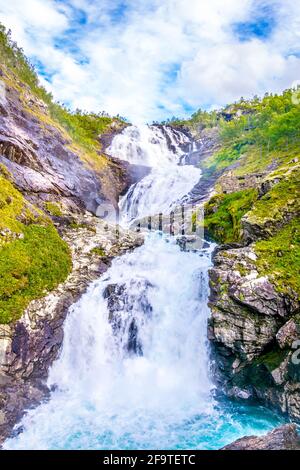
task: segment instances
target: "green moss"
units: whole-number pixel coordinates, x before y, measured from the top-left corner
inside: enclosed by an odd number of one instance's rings
[[[1,175],[7,179],[10,180],[12,177],[11,173],[9,171],[5,165],[1,163],[0,164],[0,175]]]
[[[295,218],[281,229],[273,236],[265,240],[258,241],[255,245],[255,251],[258,256],[256,263],[259,271],[262,275],[268,275],[274,282],[280,292],[287,293],[292,289],[300,296],[300,222],[299,218]]]
[[[63,214],[60,206],[56,203],[50,202],[46,202],[45,204],[45,208],[52,216],[61,217]]]
[[[207,159],[203,161],[201,166],[204,172],[204,176],[208,176],[212,174],[217,173],[233,164],[234,162],[238,160],[241,154],[242,148],[238,149],[239,148],[224,148],[218,152],[217,152],[212,155]]]
[[[71,258],[68,247],[60,237],[49,219],[42,215],[40,211],[29,204],[11,182],[0,175],[0,310],[0,323],[8,323],[18,319],[30,301],[43,295],[46,291],[51,290],[66,278],[71,268]]]
[[[280,366],[280,365],[286,357],[287,355],[287,351],[279,349],[280,348],[275,349],[262,355],[253,362],[253,365],[263,365],[271,372]]]
[[[236,268],[242,276],[246,276],[250,274],[250,272],[249,268],[241,263],[237,263],[235,267],[236,267]]]
[[[8,229],[14,232],[18,233],[22,232],[22,224],[18,220],[18,218],[21,214],[24,207],[24,201],[23,197],[19,191],[14,187],[12,183],[2,176],[0,174],[0,229]]]
[[[24,228],[24,238],[13,241],[0,250],[0,323],[7,323],[17,320],[31,300],[42,296],[47,292],[55,288],[60,282],[64,281],[70,270],[71,266],[69,250],[66,244],[59,236],[52,224],[47,226],[31,225]]]
[[[254,222],[258,221],[271,220],[280,222],[287,212],[297,213],[300,209],[300,187],[299,183],[300,175],[300,168],[297,168],[296,170],[287,175],[281,174],[281,181],[276,184],[260,199],[256,202],[252,210],[248,215],[248,219]]]
[[[98,246],[99,247],[95,247],[89,252],[95,254],[98,256],[102,257],[106,256],[106,252],[105,251],[102,247]]]
[[[244,214],[248,212],[257,198],[257,189],[249,189],[229,194],[223,194],[214,196],[205,206],[205,212],[204,225],[210,235],[218,241],[224,243],[237,242],[241,240],[241,220]]]
[[[72,221],[69,226],[70,226],[70,228],[74,230],[78,230],[83,229],[88,230],[94,233],[96,233],[96,227],[93,226],[93,225],[86,223],[79,223],[75,221]]]

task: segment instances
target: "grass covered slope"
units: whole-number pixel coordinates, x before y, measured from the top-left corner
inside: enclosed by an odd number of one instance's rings
[[[42,212],[30,205],[8,179],[7,174],[3,175],[3,169],[0,175],[0,323],[9,323],[18,319],[31,300],[43,296],[48,291],[52,290],[61,282],[65,280],[71,268],[71,258],[67,245],[60,237],[52,223]]]
[[[275,284],[280,292],[289,294],[293,291],[300,297],[300,221],[298,216],[283,227],[273,236],[266,239],[256,242],[255,251],[258,256],[257,265],[259,270],[262,274],[267,275]]]
[[[215,187],[217,193],[206,203],[204,225],[209,235],[221,243],[233,243],[252,244],[257,256],[257,268],[262,275],[267,275],[279,292],[300,296],[300,238],[299,234],[300,196],[300,106],[295,98],[296,90],[287,90],[281,95],[267,95],[261,99],[257,98],[247,101],[243,99],[217,112],[206,113],[200,110],[187,121],[173,121],[174,126],[182,126],[190,130],[196,139],[202,137],[204,131],[209,134],[211,129],[218,134],[218,150],[204,158],[200,163],[204,176],[216,173],[220,175]]]
[[[172,120],[172,125],[189,129],[196,139],[200,137],[203,130],[217,129],[219,138],[220,150],[209,156],[200,163],[204,171],[213,172],[232,167],[233,173],[239,175],[267,170],[275,161],[277,165],[282,164],[299,154],[300,136],[300,106],[295,99],[295,90],[287,90],[280,95],[272,95],[266,94],[264,98],[260,99],[256,97],[251,100],[241,100],[218,111],[207,112],[199,110],[188,120]]]
[[[240,242],[242,237],[242,232],[241,219],[251,208],[254,202],[257,198],[257,189],[249,189],[228,194],[218,194],[212,197],[206,205],[205,210],[204,226],[208,232],[210,236],[220,242],[225,243]]]

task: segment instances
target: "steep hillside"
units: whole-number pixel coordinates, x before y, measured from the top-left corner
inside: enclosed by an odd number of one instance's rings
[[[64,106],[58,105],[39,83],[36,73],[22,52],[0,24],[0,443],[23,413],[25,408],[40,401],[48,392],[44,382],[50,366],[57,355],[63,339],[63,322],[70,305],[75,302],[91,282],[107,269],[113,257],[141,243],[141,239],[115,229],[94,216],[99,206],[109,204],[116,207],[119,195],[139,177],[140,170],[104,154],[102,142],[108,143],[114,135],[127,125],[122,119],[101,114],[71,113]]]
[[[172,122],[175,126],[183,127],[193,134],[198,143],[197,148],[192,156],[202,168],[204,179],[214,183],[214,193],[205,205],[204,226],[208,235],[219,242],[210,276],[212,314],[208,331],[217,357],[216,375],[228,394],[241,399],[257,398],[279,408],[295,419],[300,419],[300,395],[298,353],[300,334],[299,305],[300,285],[300,183],[300,108],[297,91],[289,90],[278,96],[266,95],[263,99],[243,100],[218,112],[207,113],[199,111],[190,120]],[[213,146],[207,150],[213,138]]]
[[[76,227],[78,216],[83,215],[86,210],[95,213],[99,205],[107,201],[116,207],[119,194],[132,182],[129,166],[105,155],[102,149],[101,139],[108,138],[127,124],[118,117],[112,118],[103,113],[98,114],[87,114],[79,111],[72,113],[62,106],[54,102],[51,95],[40,85],[36,73],[22,52],[0,24],[0,162],[1,166],[0,187],[0,274],[1,278],[0,301],[0,323],[7,323],[20,317],[24,308],[30,300],[41,295],[65,279],[70,269],[71,258],[66,247],[54,227],[53,222],[60,231],[62,227]],[[46,259],[45,265],[41,267],[42,259]]]

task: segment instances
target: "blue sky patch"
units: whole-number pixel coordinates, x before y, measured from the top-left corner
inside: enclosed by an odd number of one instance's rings
[[[177,78],[181,68],[181,64],[177,63],[173,63],[175,64],[172,64],[167,67],[166,66],[165,77],[165,81],[166,83],[170,82],[174,82]]]
[[[253,18],[246,22],[238,22],[233,25],[233,30],[234,34],[238,37],[240,41],[247,41],[253,38],[258,38],[262,40],[268,39],[271,35],[276,26],[276,17],[274,12],[272,8],[268,7],[264,7],[257,11]]]
[[[127,6],[126,2],[120,2],[116,7],[111,10],[110,15],[112,23],[120,23],[124,18],[125,17],[128,10],[128,4]]]

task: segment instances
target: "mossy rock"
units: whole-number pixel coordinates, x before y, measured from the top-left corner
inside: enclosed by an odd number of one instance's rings
[[[221,243],[230,243],[242,241],[242,232],[241,219],[252,207],[258,196],[258,191],[255,189],[248,189],[228,194],[220,194],[211,198],[205,206],[205,211],[204,226],[207,230],[210,236],[211,236]]]
[[[277,226],[285,222],[285,218],[289,218],[291,214],[296,214],[300,213],[300,187],[299,183],[300,175],[300,167],[298,167],[290,173],[287,170],[286,175],[282,175],[282,179],[278,180],[277,184],[274,184],[268,192],[255,203],[253,208],[247,215],[247,222],[255,224],[263,224],[268,222],[273,223],[275,230]]]
[[[253,362],[253,365],[257,366],[259,365],[263,365],[271,372],[279,367],[286,357],[288,353],[288,351],[279,349],[280,348],[275,348],[270,351],[262,355]]]
[[[263,275],[268,275],[275,285],[278,291],[284,294],[292,294],[291,290],[295,292],[299,297],[300,293],[300,219],[297,217],[283,227],[273,236],[265,240],[258,241],[255,245],[255,251],[258,257],[256,263],[258,271]]]
[[[105,257],[106,256],[106,252],[105,251],[101,246],[96,246],[98,247],[94,247],[90,252],[92,254],[94,254],[101,257]]]
[[[45,209],[53,216],[58,217],[62,217],[63,213],[62,212],[61,206],[56,203],[52,202],[46,202],[45,205]]]
[[[19,318],[31,300],[41,297],[56,287],[59,283],[64,281],[71,269],[71,257],[68,246],[60,237],[50,220],[37,209],[30,205],[12,183],[0,175],[0,315],[0,323],[9,323],[15,321]]]

